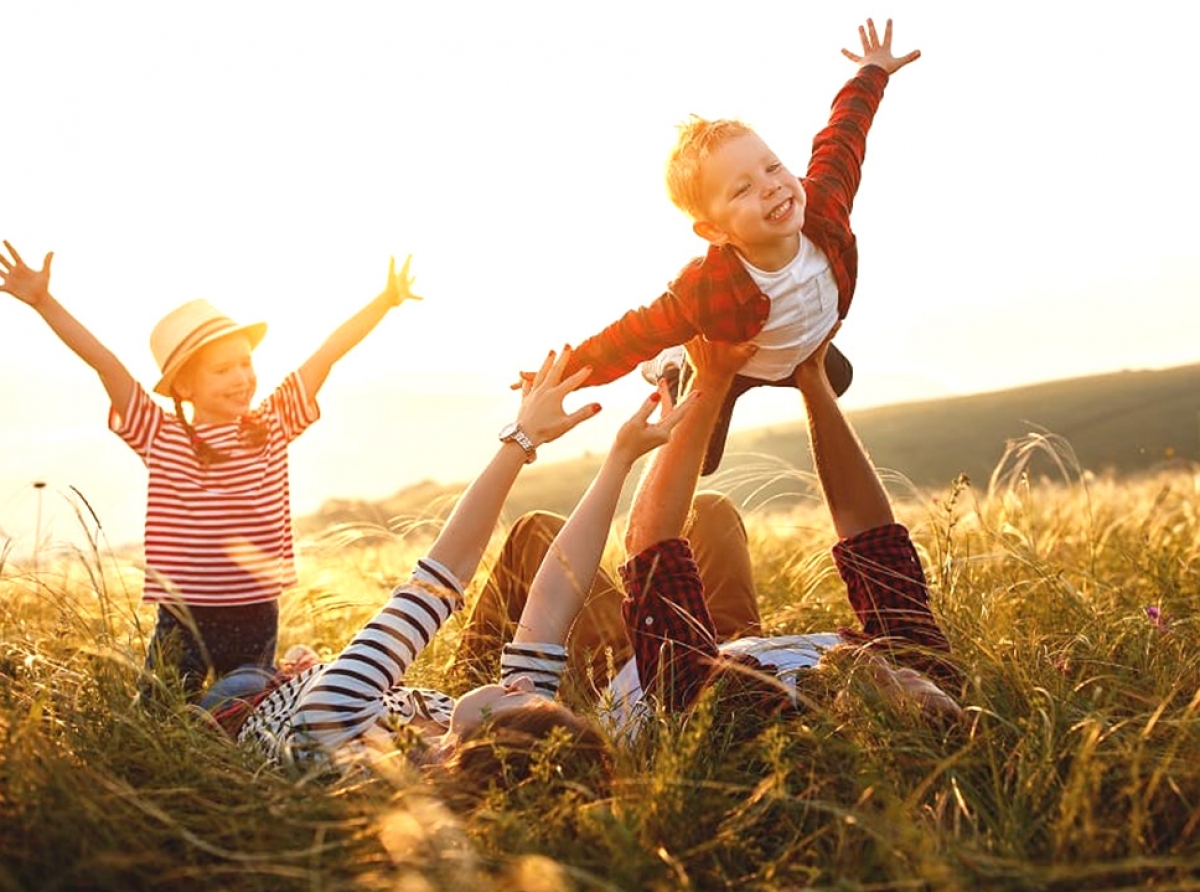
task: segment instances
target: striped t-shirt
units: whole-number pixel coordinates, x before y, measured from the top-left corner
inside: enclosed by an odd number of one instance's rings
[[[138,385],[125,412],[111,408],[109,427],[141,457],[149,472],[145,533],[145,602],[182,601],[193,606],[235,606],[271,601],[296,582],[288,473],[288,444],[320,417],[318,405],[307,397],[299,373],[292,373],[254,414],[267,430],[264,443],[243,443],[237,422],[195,425],[197,436],[230,459],[204,467],[198,460],[187,431],[174,414],[166,412]]]
[[[462,604],[463,585],[447,568],[427,557],[419,561],[410,582],[395,589],[386,603],[333,661],[306,670],[265,696],[237,734],[239,742],[254,748],[275,764],[290,764],[361,752],[367,742],[386,749],[400,728],[419,720],[433,724],[439,733],[448,729],[455,698],[440,691],[404,685],[405,672],[446,621]],[[565,650],[559,645],[537,645],[530,651],[558,654],[558,662],[565,666]],[[531,675],[545,662],[516,660]],[[555,690],[541,691],[552,698]]]

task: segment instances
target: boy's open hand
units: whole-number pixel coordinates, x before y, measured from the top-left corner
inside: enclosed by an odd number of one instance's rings
[[[9,256],[0,251],[0,290],[11,294],[31,306],[37,306],[40,301],[48,295],[49,283],[53,252],[46,253],[42,269],[34,270],[27,266],[13,246],[5,240],[3,244]]]
[[[862,55],[858,55],[845,48],[840,52],[856,64],[861,68],[868,65],[876,65],[891,74],[920,57],[920,50],[915,50],[901,57],[895,57],[892,52],[892,21],[890,17],[886,22],[883,40],[880,41],[872,18],[868,19],[865,26],[860,26],[858,30],[862,46]]]
[[[398,306],[407,300],[424,300],[410,291],[415,279],[408,273],[412,257],[410,253],[407,257],[399,274],[396,273],[394,257],[390,258],[387,284],[384,291],[391,299],[392,306]]]

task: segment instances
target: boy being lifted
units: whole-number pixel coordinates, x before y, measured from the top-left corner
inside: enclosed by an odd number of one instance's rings
[[[588,364],[594,369],[585,384],[599,385],[620,378],[640,364],[650,380],[686,370],[682,345],[698,333],[718,341],[754,341],[759,350],[736,378],[721,411],[707,449],[702,474],[712,474],[721,460],[735,400],[754,386],[794,386],[794,372],[847,313],[855,288],[858,256],[849,216],[860,181],[867,133],[890,75],[921,56],[918,49],[896,58],[892,51],[892,22],[889,18],[881,41],[872,20],[859,27],[862,55],[843,49],[842,53],[860,68],[835,97],[829,122],[815,137],[811,159],[802,180],[790,172],[754,130],[738,120],[693,118],[680,126],[678,140],[667,162],[666,182],[670,199],[691,218],[693,231],[711,244],[705,256],[692,259],[663,295],[648,305],[635,309],[576,347],[568,374]],[[839,397],[848,387],[853,373],[849,361],[831,345],[826,358],[827,374]]]

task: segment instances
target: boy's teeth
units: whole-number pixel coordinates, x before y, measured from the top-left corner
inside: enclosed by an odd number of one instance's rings
[[[791,199],[789,199],[769,213],[769,219],[777,219],[785,213],[791,204]]]

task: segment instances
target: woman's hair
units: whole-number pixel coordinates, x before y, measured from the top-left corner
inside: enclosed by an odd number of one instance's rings
[[[612,768],[608,741],[596,723],[553,701],[547,700],[500,713],[470,730],[457,742],[452,753],[432,770],[448,801],[459,807],[470,807],[495,788],[510,790],[531,782],[551,785],[578,785],[598,791],[606,787]]]

